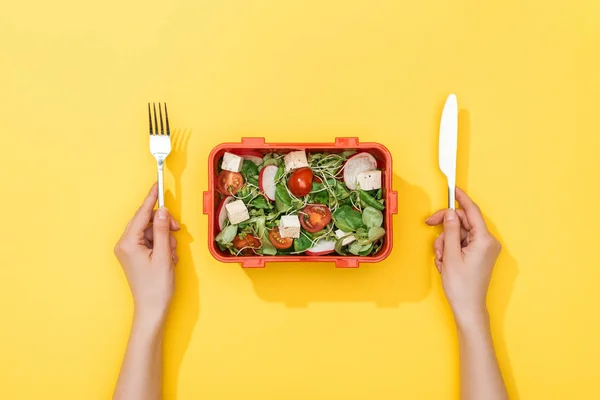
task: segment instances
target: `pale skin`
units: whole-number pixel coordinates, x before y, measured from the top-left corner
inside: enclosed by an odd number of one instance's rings
[[[486,303],[487,292],[493,268],[502,246],[488,231],[478,206],[461,190],[457,189],[457,199],[462,209],[455,210],[439,210],[426,221],[431,226],[443,225],[444,230],[434,243],[436,254],[435,264],[442,277],[443,288],[454,315],[458,332],[460,355],[461,400],[504,400],[508,398],[493,346]],[[174,269],[178,260],[176,252],[177,243],[172,232],[179,230],[179,225],[164,208],[153,211],[157,198],[157,188],[154,184],[148,195],[127,226],[121,238],[115,247],[115,253],[125,272],[134,300],[134,315],[129,341],[114,394],[113,400],[154,400],[162,398],[162,342],[164,325],[174,289]]]
[[[157,185],[155,184],[142,204],[127,226],[121,238],[115,247],[115,253],[126,275],[134,301],[134,316],[128,344],[115,391],[113,396],[113,400],[154,400],[162,398],[162,344],[163,330],[174,288],[174,268],[178,260],[176,249],[177,243],[172,232],[180,229],[179,225],[169,214],[168,210],[164,208],[152,211],[157,201]]]
[[[508,394],[499,367],[493,345],[486,301],[488,288],[493,269],[501,250],[501,244],[488,230],[479,207],[461,190],[457,188],[456,197],[461,208],[455,211],[447,209],[436,212],[425,222],[430,225],[443,225],[444,230],[433,244],[436,254],[435,264],[441,276],[445,294],[453,312],[458,333],[460,361],[460,387],[462,400],[507,400]]]

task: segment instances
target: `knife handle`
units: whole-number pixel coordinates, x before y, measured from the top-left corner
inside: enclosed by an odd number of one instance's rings
[[[455,202],[456,204],[455,195],[455,186],[449,186],[448,189],[448,197],[449,209],[455,209]]]

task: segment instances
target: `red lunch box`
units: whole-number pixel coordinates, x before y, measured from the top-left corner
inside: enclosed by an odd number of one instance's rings
[[[377,143],[359,143],[358,138],[336,138],[334,143],[266,143],[264,138],[242,138],[241,143],[224,143],[217,146],[210,153],[208,162],[209,186],[208,191],[204,192],[204,201],[203,208],[204,214],[208,215],[208,244],[209,250],[213,257],[219,261],[230,263],[241,263],[243,268],[256,267],[264,267],[266,262],[335,262],[336,267],[344,268],[358,267],[361,262],[373,263],[384,260],[392,252],[393,240],[392,214],[397,214],[398,203],[397,192],[392,190],[392,160],[391,153],[384,145]],[[225,152],[241,152],[249,150],[265,154],[272,152],[283,153],[299,150],[326,152],[341,152],[347,150],[367,151],[377,159],[379,168],[382,172],[382,188],[386,206],[385,210],[383,227],[386,231],[383,247],[376,255],[364,256],[341,256],[337,254],[314,256],[305,255],[281,256],[264,256],[260,255],[244,256],[236,256],[220,250],[215,241],[216,233],[215,229],[217,208],[219,204],[219,194],[215,187],[217,164]]]

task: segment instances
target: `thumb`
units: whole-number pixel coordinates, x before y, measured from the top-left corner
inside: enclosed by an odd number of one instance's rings
[[[444,246],[444,253],[443,255],[444,261],[450,261],[459,259],[461,256],[461,223],[455,210],[449,209],[446,213],[444,219],[444,233],[445,237]]]
[[[162,207],[156,211],[153,223],[153,258],[155,258],[162,262],[170,263],[172,259],[171,257],[170,242],[170,228],[171,218],[166,208]]]

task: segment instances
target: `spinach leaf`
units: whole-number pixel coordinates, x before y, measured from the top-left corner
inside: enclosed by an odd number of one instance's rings
[[[304,206],[304,202],[302,200],[298,199],[293,199],[292,202],[292,210],[290,211],[296,211],[300,209]]]
[[[266,200],[263,196],[259,196],[250,202],[251,207],[258,209],[270,210],[271,206],[270,202]]]
[[[242,166],[241,173],[245,180],[249,181],[251,177],[255,177],[258,176],[258,169],[257,165],[253,162],[248,160],[244,160]]]
[[[351,254],[358,255],[362,246],[363,245],[361,245],[355,241],[349,245],[348,250]]]
[[[376,200],[382,200],[382,189],[379,189],[376,194],[375,196]]]
[[[252,188],[246,184],[244,184],[238,191],[235,196],[239,199],[240,199],[246,204],[248,204],[253,198],[256,191],[254,188]]]
[[[366,228],[358,228],[354,234],[354,235],[356,239],[366,239],[368,236],[368,232]]]
[[[278,182],[285,174],[285,168],[284,164],[281,164],[278,168],[277,172],[274,178],[275,182]]]
[[[312,190],[310,196],[312,203],[321,204],[327,205],[329,201],[329,192],[325,189],[323,184],[314,182],[312,185]]]
[[[278,166],[280,165],[281,161],[280,159],[272,158],[265,160],[262,166],[265,167],[269,165],[273,165]]]
[[[284,212],[289,209],[292,205],[292,199],[283,183],[279,183],[276,187],[275,199],[276,207],[279,212]]]
[[[362,245],[360,252],[359,250],[359,255],[362,256],[366,256],[370,254],[373,249],[373,243],[370,243],[370,244],[363,246]]]
[[[379,227],[374,227],[369,229],[368,235],[368,239],[371,243],[376,241],[380,239],[385,235],[385,231],[383,228]]]
[[[361,213],[355,210],[351,207],[347,205],[343,205],[336,210],[333,214],[333,218],[337,227],[338,228],[345,232],[353,232],[360,228],[364,226]]]
[[[368,234],[367,232],[366,235],[364,229],[359,230],[355,235],[356,239],[358,239],[354,242],[364,246],[377,242],[385,236],[385,229],[381,227],[373,227],[368,230]]]
[[[266,225],[266,217],[263,216],[256,219],[256,230],[259,236],[261,242],[261,246],[260,250],[263,255],[277,255],[277,250],[272,244],[268,238],[268,235]]]
[[[343,242],[345,238],[341,238],[336,240],[335,250],[338,254],[343,255],[347,255],[346,250],[345,252]]]
[[[249,214],[251,218],[251,220],[256,218],[254,217],[264,217],[265,215],[265,211],[264,209],[260,209],[250,208],[249,210]]]
[[[383,216],[382,212],[372,207],[368,206],[363,210],[362,219],[363,222],[368,228],[379,227],[383,224]]]
[[[261,238],[261,249],[260,249],[263,255],[275,255],[277,254],[277,250],[271,243],[268,239]]]
[[[358,243],[360,242],[355,241],[349,245],[348,251],[352,254],[357,256],[362,255],[360,256],[365,256],[369,254],[372,249],[372,243],[364,244]]]
[[[346,188],[345,184],[339,184],[339,183],[335,185],[335,193],[338,200],[344,200],[350,197],[350,191]]]
[[[368,193],[360,189],[359,193],[359,197],[362,202],[367,206],[373,207],[381,211],[385,209],[384,205],[379,202],[373,197]]]
[[[238,230],[238,226],[236,225],[230,225],[226,227],[225,227],[217,236],[215,240],[220,244],[225,245],[231,243],[234,239],[237,234]]]
[[[257,232],[260,237],[265,236],[266,232],[266,217],[262,216],[255,219],[256,229]]]
[[[378,240],[374,245],[373,255],[374,254],[376,254],[383,248],[384,242],[383,240]]]
[[[303,230],[301,230],[301,232],[300,237],[294,240],[294,251],[297,252],[303,252],[309,249],[312,245],[312,238],[309,233],[308,233]]]

